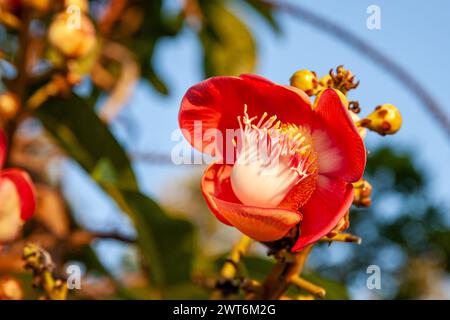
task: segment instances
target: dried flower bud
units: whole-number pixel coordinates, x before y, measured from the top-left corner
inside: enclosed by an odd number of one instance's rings
[[[354,188],[354,197],[353,204],[360,207],[369,207],[371,204],[371,199],[372,187],[370,183],[366,180],[365,179],[361,179],[353,184]]]
[[[331,83],[332,87],[339,90],[340,90],[345,96],[349,90],[356,89],[359,84],[359,80],[358,82],[354,82],[355,78],[354,74],[349,70],[343,69],[345,68],[341,65],[336,68],[336,73],[334,73],[333,69],[330,70],[329,75],[331,79],[332,80],[327,83]]]
[[[68,58],[78,58],[87,55],[95,46],[96,38],[94,25],[86,15],[81,13],[75,13],[71,14],[67,13],[59,13],[51,23],[48,35],[50,43]]]
[[[5,93],[0,94],[0,122],[5,122],[15,117],[18,112],[20,108],[20,99],[13,93],[9,92],[5,92]]]
[[[0,300],[22,300],[23,298],[23,291],[21,286],[19,282],[14,278],[7,276],[3,276],[0,280]]]
[[[401,115],[399,111],[394,105],[390,104],[383,104],[382,106],[377,106],[373,112],[367,117],[359,121],[359,126],[365,127],[382,135],[395,134],[401,127],[402,123],[402,119]]]
[[[290,79],[290,85],[302,90],[310,96],[312,96],[316,94],[318,89],[318,82],[316,74],[314,72],[307,70],[300,70],[296,72],[295,72]]]

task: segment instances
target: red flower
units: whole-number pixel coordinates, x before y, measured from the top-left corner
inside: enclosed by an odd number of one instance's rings
[[[10,169],[2,170],[5,161],[7,144],[3,131],[0,130],[0,243],[13,240],[17,235],[24,221],[28,220],[34,213],[36,205],[36,199],[34,187],[28,174],[20,169]]]
[[[243,75],[239,77],[214,77],[189,88],[182,101],[179,117],[179,123],[185,137],[197,150],[219,157],[218,161],[208,167],[202,179],[202,192],[209,207],[219,220],[238,229],[245,234],[259,241],[273,241],[283,238],[296,225],[300,226],[299,237],[292,250],[297,251],[318,240],[333,229],[351,206],[353,198],[353,188],[351,183],[359,180],[363,174],[366,158],[364,144],[348,112],[335,91],[329,88],[320,97],[317,106],[313,111],[308,95],[293,87],[277,85],[261,77],[252,75]],[[236,130],[237,134],[230,134],[230,129]]]

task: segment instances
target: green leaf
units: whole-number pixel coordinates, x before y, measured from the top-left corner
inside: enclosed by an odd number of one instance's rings
[[[139,244],[144,250],[145,258],[150,266],[155,266],[154,261],[159,261],[158,265],[158,269],[150,270],[153,281],[161,285],[165,284],[169,285],[177,283],[190,282],[191,276],[195,238],[194,227],[188,220],[178,219],[168,217],[158,204],[147,197],[137,192],[131,191],[123,191],[123,195],[125,200],[136,215],[136,226],[139,236]]]
[[[220,2],[213,2],[202,5],[202,9],[206,20],[205,24],[199,33],[199,35],[204,52],[204,70],[206,76],[223,75],[237,75],[254,72],[256,65],[256,44],[250,31],[247,27],[236,15]]]
[[[194,228],[188,220],[176,219],[170,217],[152,200],[137,191],[137,183],[129,159],[108,128],[99,118],[92,107],[87,105],[85,101],[76,96],[68,100],[57,98],[52,98],[36,112],[36,116],[40,119],[44,126],[66,152],[70,156],[82,166],[105,191],[114,199],[117,204],[133,221],[138,234],[138,245],[144,258],[152,284],[162,289],[172,284],[185,283],[190,281],[195,239]]]
[[[76,96],[69,99],[65,99],[57,97],[50,99],[36,111],[36,115],[41,121],[47,130],[57,141],[70,157],[76,161],[90,174],[98,178],[100,170],[104,175],[107,171],[107,181],[112,182],[116,185],[128,189],[137,189],[137,183],[131,165],[125,152],[108,129],[107,125],[100,119],[91,106],[88,106],[84,100]]]

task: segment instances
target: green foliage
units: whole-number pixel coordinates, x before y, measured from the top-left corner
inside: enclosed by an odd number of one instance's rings
[[[95,177],[101,173],[106,177],[108,181],[122,188],[133,189],[137,189],[137,182],[127,156],[125,152],[113,136],[106,125],[99,119],[92,106],[87,105],[85,101],[77,96],[74,96],[69,99],[56,98],[52,98],[35,113],[52,137],[57,141],[66,153],[83,167],[87,172]]]
[[[158,288],[163,290],[169,286],[189,283],[194,251],[195,234],[192,224],[186,220],[176,219],[169,216],[152,200],[138,191],[135,177],[129,160],[125,152],[106,126],[98,117],[92,107],[87,105],[81,98],[73,97],[70,99],[54,98],[48,101],[36,114],[51,135],[71,158],[78,162],[133,221],[138,235],[137,243],[143,255],[145,266],[152,284]],[[106,271],[96,264],[95,268],[102,272]]]
[[[269,5],[268,5],[261,1],[257,0],[245,0],[246,3],[253,8],[256,12],[260,14],[262,18],[264,18],[271,27],[275,32],[280,33],[281,31],[280,25],[274,16],[273,8]]]
[[[199,33],[204,52],[204,69],[207,77],[217,75],[236,75],[253,72],[256,64],[256,47],[255,42],[250,31],[244,23],[230,10],[220,1],[213,1],[202,5],[203,13],[207,21]]]
[[[191,282],[191,270],[193,258],[193,252],[195,240],[194,228],[192,224],[186,220],[170,218],[163,211],[156,203],[149,198],[135,191],[123,191],[123,196],[136,217],[136,228],[140,237],[138,238],[140,247],[144,249],[145,254],[153,275],[152,280],[162,285],[170,285],[178,283]]]

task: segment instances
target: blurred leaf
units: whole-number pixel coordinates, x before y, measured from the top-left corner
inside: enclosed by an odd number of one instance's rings
[[[183,25],[183,19],[182,15],[170,16],[167,15],[162,8],[162,0],[156,0],[150,1],[146,0],[136,0],[131,2],[132,9],[136,9],[143,14],[143,20],[142,24],[137,32],[131,36],[121,40],[131,49],[136,56],[141,66],[141,73],[143,78],[149,81],[158,92],[165,95],[169,94],[169,90],[162,78],[156,70],[153,57],[158,42],[164,37],[175,36],[181,29]]]
[[[53,98],[37,111],[37,115],[51,135],[59,142],[61,147],[89,173],[116,202],[121,209],[130,216],[135,225],[138,235],[138,243],[146,262],[152,283],[161,288],[170,284],[190,281],[191,266],[193,257],[194,231],[192,224],[185,220],[171,218],[151,199],[137,192],[137,183],[126,153],[117,142],[107,127],[98,117],[92,107],[87,106],[83,100],[76,96],[69,100]]]
[[[366,170],[367,174],[374,176],[383,171],[390,173],[394,179],[393,184],[394,188],[401,192],[413,192],[424,186],[424,180],[419,170],[415,167],[410,154],[399,152],[387,147],[378,149],[375,153],[371,153],[368,158]]]
[[[166,215],[159,205],[147,197],[137,192],[131,191],[123,191],[124,198],[130,208],[136,215],[136,228],[139,234],[138,238],[139,244],[142,249],[146,260],[153,269],[150,271],[153,281],[161,285],[188,282],[191,280],[191,271],[193,260],[193,256],[195,237],[193,225],[186,220],[172,218]],[[154,261],[160,261],[156,265]]]
[[[131,165],[125,152],[111,133],[106,125],[97,115],[92,107],[87,105],[85,101],[77,96],[68,99],[64,99],[56,97],[50,99],[40,108],[36,112],[36,114],[50,134],[57,140],[66,153],[81,165],[87,172],[95,177],[99,175],[99,171],[103,172],[103,175],[108,177],[109,183],[113,180],[116,185],[122,188],[133,189],[137,189],[137,183]],[[107,176],[104,172],[108,172]]]
[[[206,21],[199,34],[204,53],[204,69],[206,77],[217,75],[238,75],[244,73],[250,73],[255,70],[256,62],[256,45],[251,33],[247,27],[233,12],[226,8],[222,2],[214,1],[202,4],[202,10]]]
[[[275,32],[280,33],[281,31],[280,25],[278,23],[274,17],[273,13],[273,9],[270,5],[259,0],[245,0],[246,3],[250,6],[266,20]]]

